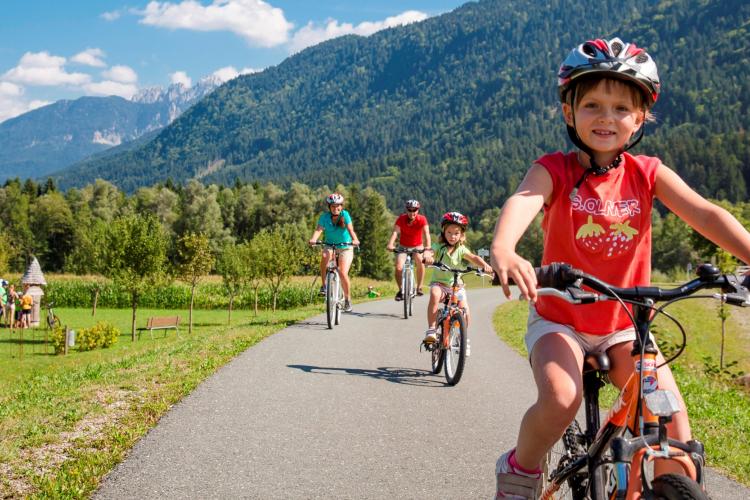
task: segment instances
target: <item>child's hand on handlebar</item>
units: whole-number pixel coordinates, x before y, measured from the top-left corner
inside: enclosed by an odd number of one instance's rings
[[[309,246],[315,246],[317,244],[317,240],[311,239],[308,242]]]
[[[497,250],[493,250],[491,254],[491,260],[504,294],[506,298],[511,299],[510,282],[514,282],[519,289],[523,298],[534,303],[537,297],[536,290],[537,286],[536,273],[531,263],[520,256],[514,251]]]

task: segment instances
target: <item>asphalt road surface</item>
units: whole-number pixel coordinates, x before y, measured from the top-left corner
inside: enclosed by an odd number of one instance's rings
[[[495,337],[491,324],[492,311],[503,299],[498,288],[469,291],[472,314],[470,329],[471,354],[462,379],[456,387],[447,386],[443,375],[431,374],[429,354],[418,349],[424,332],[427,296],[416,299],[414,318],[402,319],[402,304],[387,300],[354,305],[354,313],[344,315],[342,324],[329,331],[323,315],[298,323],[252,347],[216,373],[164,416],[155,428],[136,444],[129,456],[104,481],[95,498],[105,499],[230,498],[289,499],[325,498],[360,499],[489,499],[494,497],[494,464],[499,454],[514,445],[520,419],[536,395],[528,362]],[[711,472],[707,480],[713,499],[750,499],[750,490]]]

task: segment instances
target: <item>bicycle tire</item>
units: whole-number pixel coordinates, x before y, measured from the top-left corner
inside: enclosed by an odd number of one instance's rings
[[[410,268],[410,293],[409,308],[408,312],[409,316],[413,316],[413,308],[414,300],[416,296],[415,281],[415,277],[413,268]]]
[[[444,357],[445,351],[438,345],[434,345],[433,349],[431,353],[431,365],[433,374],[439,374],[443,367],[444,361]]]
[[[577,421],[573,421],[566,429],[561,439],[557,441],[551,450],[547,453],[542,469],[542,489],[545,490],[552,484],[551,477],[556,471],[580,457],[586,454],[585,438]],[[586,500],[587,478],[585,471],[580,471],[568,479],[557,491],[554,498],[569,500]]]
[[[464,370],[466,359],[466,334],[465,319],[461,313],[456,312],[450,316],[450,327],[448,333],[449,337],[448,344],[448,348],[445,352],[445,375],[447,383],[452,386],[457,384],[460,380]]]
[[[409,269],[406,265],[403,271],[402,286],[403,308],[403,315],[404,319],[408,319],[409,315],[409,311],[412,298],[411,292],[411,288],[412,284],[410,281],[410,274]]]
[[[51,319],[48,315],[47,322],[49,329],[53,329],[61,327],[61,322],[58,316],[53,314]]]
[[[686,476],[675,474],[664,474],[653,479],[652,486],[655,499],[672,500],[708,500],[708,497],[697,482]]]
[[[337,279],[335,280],[336,286],[336,295],[337,299],[335,305],[335,325],[341,324],[342,309],[344,305],[344,301],[343,290],[341,284],[340,278],[337,273]]]
[[[333,328],[335,320],[335,308],[336,306],[334,296],[335,277],[333,272],[331,272],[326,275],[326,310],[327,324],[329,329]]]

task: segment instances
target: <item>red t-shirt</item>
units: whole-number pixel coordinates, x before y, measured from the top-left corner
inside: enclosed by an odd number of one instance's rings
[[[422,238],[423,234],[423,228],[429,224],[425,216],[418,214],[410,225],[408,222],[408,214],[401,214],[396,220],[395,225],[399,227],[401,231],[399,244],[403,247],[417,247],[423,244]]]
[[[558,152],[541,157],[537,162],[547,169],[552,179],[553,189],[548,205],[544,207],[543,229],[544,233],[543,264],[566,262],[619,288],[650,284],[651,256],[651,213],[655,187],[655,176],[661,161],[657,158],[624,154],[623,164],[601,176],[589,175],[580,187],[573,201],[569,197],[576,182],[584,172],[575,153],[565,154]],[[620,304],[614,301],[583,305],[575,305],[548,296],[537,299],[536,308],[539,314],[550,321],[570,325],[576,330],[584,333],[604,335],[633,325]]]

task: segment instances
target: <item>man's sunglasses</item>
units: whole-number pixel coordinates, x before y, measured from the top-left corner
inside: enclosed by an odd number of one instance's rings
[[[407,209],[407,211],[412,213],[417,212],[418,212],[419,209]]]

